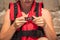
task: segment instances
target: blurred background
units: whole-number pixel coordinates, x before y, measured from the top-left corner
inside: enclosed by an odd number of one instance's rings
[[[56,33],[56,34],[60,34],[60,0],[36,0],[36,2],[43,2],[44,6],[44,8],[48,9],[50,12],[51,12],[54,25],[54,26]],[[0,0],[0,30],[1,30],[3,22],[4,15],[6,10],[8,9],[10,1],[11,2],[16,2],[16,0]],[[60,36],[58,36],[58,39],[60,40]]]

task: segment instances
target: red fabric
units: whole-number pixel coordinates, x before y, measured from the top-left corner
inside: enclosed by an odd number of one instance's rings
[[[14,4],[12,3],[10,3],[10,20],[12,20],[13,22],[14,18]]]
[[[32,19],[31,21],[25,22],[27,23],[23,25],[22,28],[23,31],[32,30],[36,30],[37,29],[37,25],[33,23]],[[35,17],[35,13],[34,10],[36,5],[35,1],[34,4],[33,4],[31,9],[29,13],[28,12],[28,17],[32,17],[34,15]],[[11,4],[10,11],[10,16],[11,20],[14,20],[14,6],[15,5]],[[23,36],[21,39],[24,40],[37,40],[37,38],[35,38]],[[17,17],[21,17],[22,15],[21,10],[19,4],[17,4],[18,6],[18,10]],[[39,4],[39,10],[38,8],[39,12],[39,16],[42,16],[41,10],[42,12],[41,7],[42,9],[42,3]],[[16,29],[19,31],[21,29]]]
[[[42,8],[43,2],[40,2],[39,5],[39,16],[42,16]]]

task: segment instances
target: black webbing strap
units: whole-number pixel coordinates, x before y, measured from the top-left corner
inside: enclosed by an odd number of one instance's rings
[[[36,3],[35,11],[36,13],[36,17],[38,17],[38,13],[39,3]]]
[[[14,3],[14,18],[15,20],[18,12],[18,10],[17,3]]]
[[[29,37],[38,38],[36,37],[40,38],[38,37],[44,37],[45,35],[44,31],[41,27],[40,29],[27,31],[21,31],[23,30],[19,31],[18,31],[17,35],[18,39],[20,37],[27,36],[25,37],[31,36]]]
[[[44,37],[46,36],[43,29],[40,27],[39,26],[37,30],[23,31],[21,29],[20,31],[16,31],[14,35],[11,40],[21,40],[21,37],[26,36],[27,37],[31,37],[35,38]]]
[[[18,11],[18,8],[17,3],[14,3],[14,21],[17,17]],[[23,27],[19,28],[22,29],[22,28]]]
[[[38,17],[38,14],[39,10],[38,12],[39,8],[38,10],[39,6],[39,3],[36,3],[35,11],[36,13],[36,17]],[[44,8],[43,2],[42,4],[42,8]]]
[[[15,20],[17,16],[18,11],[17,4],[18,3],[14,3],[14,21],[11,21],[11,23],[12,25]],[[9,7],[10,9],[10,4]]]

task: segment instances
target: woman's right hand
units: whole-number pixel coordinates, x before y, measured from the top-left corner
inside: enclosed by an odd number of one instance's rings
[[[16,29],[21,27],[23,24],[27,22],[27,20],[26,22],[24,16],[21,17],[17,18],[16,18],[13,24],[14,24],[14,26]]]

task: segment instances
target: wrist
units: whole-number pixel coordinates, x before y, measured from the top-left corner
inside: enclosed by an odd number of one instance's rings
[[[14,23],[12,24],[16,31],[17,27],[16,23]]]
[[[17,29],[21,27],[21,25],[17,25],[16,23],[13,23],[14,28]]]

